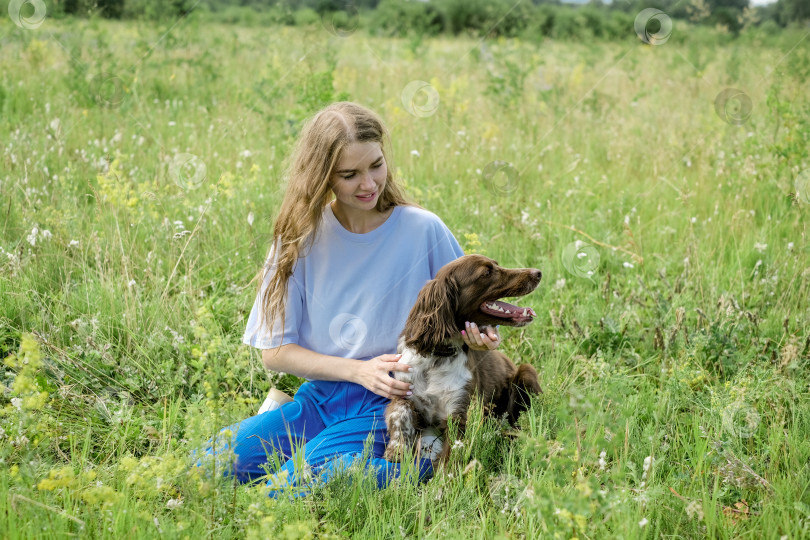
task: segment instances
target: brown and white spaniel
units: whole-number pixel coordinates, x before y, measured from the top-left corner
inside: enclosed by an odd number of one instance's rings
[[[390,439],[384,455],[386,460],[399,461],[406,449],[415,449],[422,430],[436,427],[445,441],[436,461],[445,462],[449,454],[446,433],[449,417],[463,430],[466,422],[466,412],[474,391],[479,395],[490,413],[498,417],[505,416],[513,426],[521,411],[528,406],[530,395],[542,392],[535,368],[527,363],[517,367],[500,351],[472,351],[461,340],[460,331],[465,328],[465,321],[476,323],[479,327],[497,325],[521,327],[530,323],[536,314],[533,310],[503,302],[499,298],[522,296],[532,292],[540,282],[541,272],[536,269],[504,269],[496,261],[480,255],[467,255],[447,264],[421,290],[400,337],[398,351],[402,356],[399,361],[412,367],[412,372],[395,372],[394,376],[413,385],[413,395],[408,398],[394,398],[386,409],[385,418]]]

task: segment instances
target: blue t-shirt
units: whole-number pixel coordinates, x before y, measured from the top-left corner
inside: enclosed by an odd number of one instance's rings
[[[411,206],[397,206],[382,225],[367,234],[357,234],[346,230],[335,217],[330,204],[324,208],[321,226],[311,247],[303,251],[288,282],[288,294],[286,299],[284,335],[282,343],[280,321],[276,321],[271,339],[262,323],[261,310],[262,293],[276,264],[272,249],[269,258],[273,263],[265,275],[263,288],[254,303],[243,339],[246,344],[262,349],[293,343],[322,354],[365,360],[384,354],[396,352],[397,340],[421,288],[446,264],[463,255],[463,251],[445,224],[434,213]]]

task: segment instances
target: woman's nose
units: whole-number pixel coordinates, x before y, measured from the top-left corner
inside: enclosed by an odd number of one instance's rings
[[[369,170],[363,177],[362,186],[364,188],[368,188],[373,189],[375,185],[374,179],[372,174]]]

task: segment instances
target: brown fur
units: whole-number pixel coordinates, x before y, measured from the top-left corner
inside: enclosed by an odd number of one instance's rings
[[[394,398],[386,410],[386,421],[391,438],[384,456],[388,461],[399,461],[403,449],[416,447],[418,432],[427,427],[437,427],[445,441],[438,462],[445,462],[451,445],[446,436],[448,418],[452,418],[463,432],[468,406],[474,391],[480,396],[489,413],[506,419],[514,426],[520,413],[528,407],[531,395],[542,392],[535,368],[527,363],[517,367],[500,351],[474,351],[463,344],[460,335],[466,321],[474,322],[480,327],[495,325],[523,326],[531,321],[517,321],[488,314],[479,309],[482,303],[506,297],[522,296],[533,291],[540,281],[541,273],[535,269],[505,269],[489,258],[479,255],[469,255],[447,264],[421,291],[410,313],[400,340],[400,348],[406,348],[423,358],[426,363],[413,378],[423,377],[421,387],[429,383],[431,374],[457,361],[460,355],[466,354],[466,371],[471,377],[465,386],[462,378],[456,387],[463,389],[451,404],[451,411],[437,410],[437,403],[441,405],[441,396],[413,394],[410,399]]]

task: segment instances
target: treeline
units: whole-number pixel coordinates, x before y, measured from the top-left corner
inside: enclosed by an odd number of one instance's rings
[[[426,35],[467,33],[512,36],[532,35],[559,38],[578,38],[591,36],[603,38],[626,37],[628,27],[632,27],[637,14],[646,8],[658,8],[673,19],[687,20],[692,24],[709,26],[736,34],[747,28],[756,26],[772,32],[789,25],[810,24],[810,0],[780,0],[767,6],[751,7],[748,0],[616,0],[606,5],[600,0],[591,0],[586,4],[565,4],[557,0],[538,0],[519,2],[512,0],[45,0],[49,16],[71,15],[126,19],[142,19],[159,20],[187,15],[192,12],[206,18],[227,23],[274,25],[307,25],[326,18],[338,28],[353,29],[361,27],[372,33],[394,35]],[[0,7],[5,11],[9,0],[0,0]]]

